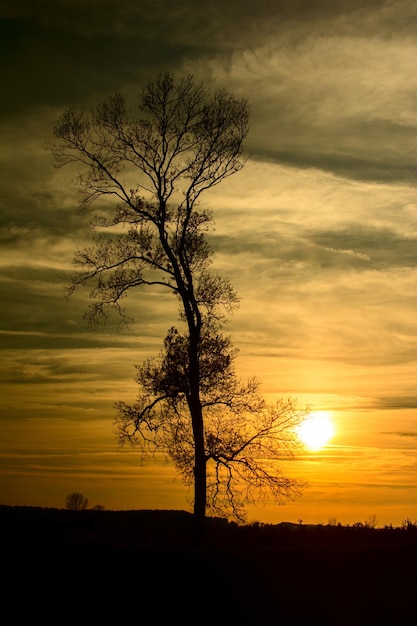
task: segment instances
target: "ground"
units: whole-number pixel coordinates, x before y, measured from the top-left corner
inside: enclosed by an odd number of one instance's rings
[[[415,564],[417,560],[417,526],[395,529],[374,529],[362,527],[305,526],[289,524],[238,527],[220,519],[209,519],[206,545],[197,551],[189,543],[193,516],[182,511],[71,511],[25,507],[0,507],[2,537],[4,610],[12,610],[16,618],[41,618],[44,623],[56,623],[64,618],[82,623],[101,620],[122,622],[130,620],[141,623],[178,623],[183,626],[264,624],[352,626],[412,622],[417,616],[415,596]]]

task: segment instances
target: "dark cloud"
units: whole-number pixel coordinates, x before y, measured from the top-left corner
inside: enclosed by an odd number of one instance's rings
[[[342,228],[330,230],[315,229],[314,231],[300,230],[296,238],[292,232],[286,234],[278,229],[270,232],[237,232],[235,236],[229,235],[215,234],[211,236],[213,247],[217,252],[239,253],[278,262],[286,273],[290,264],[304,262],[317,268],[351,271],[384,270],[397,267],[414,268],[417,264],[417,238],[410,233],[410,236],[402,236],[388,229],[372,227],[368,225],[353,224]]]
[[[379,398],[377,401],[379,407],[385,409],[389,410],[394,409],[417,409],[417,396],[413,395],[408,395],[404,394],[403,396],[390,396]]]
[[[341,2],[301,0],[296,2],[260,0],[256,2],[236,0],[210,0],[202,5],[191,0],[124,0],[120,2],[91,0],[62,0],[56,3],[41,0],[16,2],[5,0],[0,15],[3,95],[0,111],[11,113],[46,104],[56,106],[85,101],[95,93],[106,93],[130,82],[141,83],[160,69],[173,69],[189,58],[204,58],[208,54],[225,53],[255,45],[267,35],[287,38],[290,32],[297,41],[318,28],[318,36],[331,32],[330,24],[334,22],[339,33],[350,32],[349,25],[354,21],[357,31],[370,35],[383,32],[389,26],[389,35],[410,25],[410,2],[382,3],[378,0],[345,0]]]
[[[217,18],[218,23],[234,19],[241,24],[257,18],[306,21],[310,23],[324,18],[347,17],[358,11],[363,17],[371,10],[379,12],[381,21],[397,16],[393,25],[407,23],[407,16],[413,8],[413,0],[405,0],[393,2],[384,2],[380,0],[340,0],[336,3],[331,0],[294,0],[290,3],[285,0],[259,0],[255,3],[250,0],[228,0],[227,4],[222,0],[208,0],[203,5],[192,0],[108,0],[59,0],[55,3],[45,0],[20,0],[18,4],[12,0],[3,0],[0,11],[0,15],[6,18],[29,17],[42,24],[54,25],[61,24],[71,29],[78,29],[86,32],[127,30],[131,28],[137,28],[141,23],[165,21],[172,24],[185,22],[188,16],[197,24]]]
[[[124,83],[131,81],[140,81],[163,68],[167,69],[172,68],[181,55],[178,49],[173,50],[167,45],[162,48],[154,41],[152,45],[141,36],[125,34],[112,34],[91,38],[57,27],[38,26],[29,21],[11,20],[2,24],[3,40],[6,50],[1,52],[6,65],[3,74],[3,89],[7,96],[2,98],[0,112],[4,114],[15,114],[36,107],[47,106],[59,106],[84,103],[96,94],[104,94],[119,90]]]
[[[286,150],[268,150],[252,147],[251,156],[256,159],[303,168],[315,168],[331,172],[337,175],[362,181],[370,181],[394,183],[398,182],[412,185],[416,179],[417,169],[415,159],[404,154],[397,160],[388,160],[384,154],[378,158],[376,154],[360,157],[353,153],[349,154],[343,153],[343,143],[334,146],[335,152],[324,153],[319,142],[312,142],[312,149],[307,152],[295,144]],[[403,132],[410,132],[406,129],[401,129],[400,135],[396,140],[397,144]],[[313,151],[313,144],[317,148]]]
[[[389,230],[356,224],[345,229],[326,231],[317,231],[311,234],[311,241],[317,244],[324,252],[329,254],[334,259],[336,254],[343,259],[345,266],[371,268],[380,270],[397,267],[417,267],[417,238],[411,232],[409,237],[403,236]]]
[[[83,318],[83,313],[87,311],[90,303],[87,290],[78,291],[68,299],[65,296],[70,281],[69,277],[70,273],[53,269],[22,266],[4,271],[0,284],[2,295],[0,307],[0,326],[3,332],[2,341],[2,349],[22,348],[33,349],[62,349],[114,347],[120,347],[126,344],[128,337],[130,349],[139,341],[140,345],[152,346],[152,337],[158,337],[161,342],[170,324],[167,320],[167,311],[171,310],[175,317],[176,303],[172,298],[163,293],[159,298],[157,293],[138,293],[137,299],[132,298],[126,303],[127,313],[134,318],[129,328],[120,325],[121,318],[115,313],[106,324],[90,328]],[[135,332],[136,325],[140,325],[140,333]],[[140,337],[142,339],[132,339],[132,335]]]

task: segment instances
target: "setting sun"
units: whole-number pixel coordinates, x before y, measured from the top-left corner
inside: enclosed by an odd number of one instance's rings
[[[315,412],[297,428],[297,433],[302,442],[309,450],[314,451],[318,450],[324,446],[332,437],[334,433],[334,429],[333,424],[329,416],[326,412]]]

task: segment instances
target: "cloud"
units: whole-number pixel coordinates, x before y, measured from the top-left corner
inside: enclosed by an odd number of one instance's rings
[[[413,409],[417,408],[417,396],[413,395],[406,396],[405,394],[400,396],[392,396],[388,395],[387,397],[379,398],[378,401],[378,406],[383,409]]]
[[[325,252],[349,257],[353,260],[357,259],[359,261],[356,265],[347,258],[345,267],[369,269],[371,267],[377,269],[387,269],[391,267],[407,267],[412,268],[417,265],[417,239],[410,232],[409,236],[401,236],[386,229],[373,228],[369,226],[358,224],[347,229],[317,232],[312,234],[312,241],[322,248]]]
[[[412,36],[395,36],[395,29],[390,39],[377,21],[368,20],[368,31],[364,26],[362,13],[345,23],[346,15],[337,19],[323,12],[320,23],[299,20],[286,29],[271,28],[272,33],[263,33],[263,42],[253,42],[232,52],[192,58],[185,62],[185,69],[212,83],[224,87],[249,98],[254,113],[248,146],[254,158],[301,167],[314,167],[359,180],[394,181],[414,182],[416,171],[414,141],[416,118],[414,75],[415,42]]]

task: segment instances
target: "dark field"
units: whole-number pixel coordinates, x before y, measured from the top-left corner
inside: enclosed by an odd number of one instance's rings
[[[38,621],[57,624],[110,622],[120,624],[132,622],[143,624],[223,625],[254,624],[310,625],[319,624],[343,625],[414,624],[417,617],[417,527],[375,529],[363,527],[314,526],[285,524],[238,527],[219,519],[209,519],[205,547],[195,551],[190,545],[192,515],[179,511],[73,511],[24,507],[0,507],[3,614],[9,615],[7,622]]]

